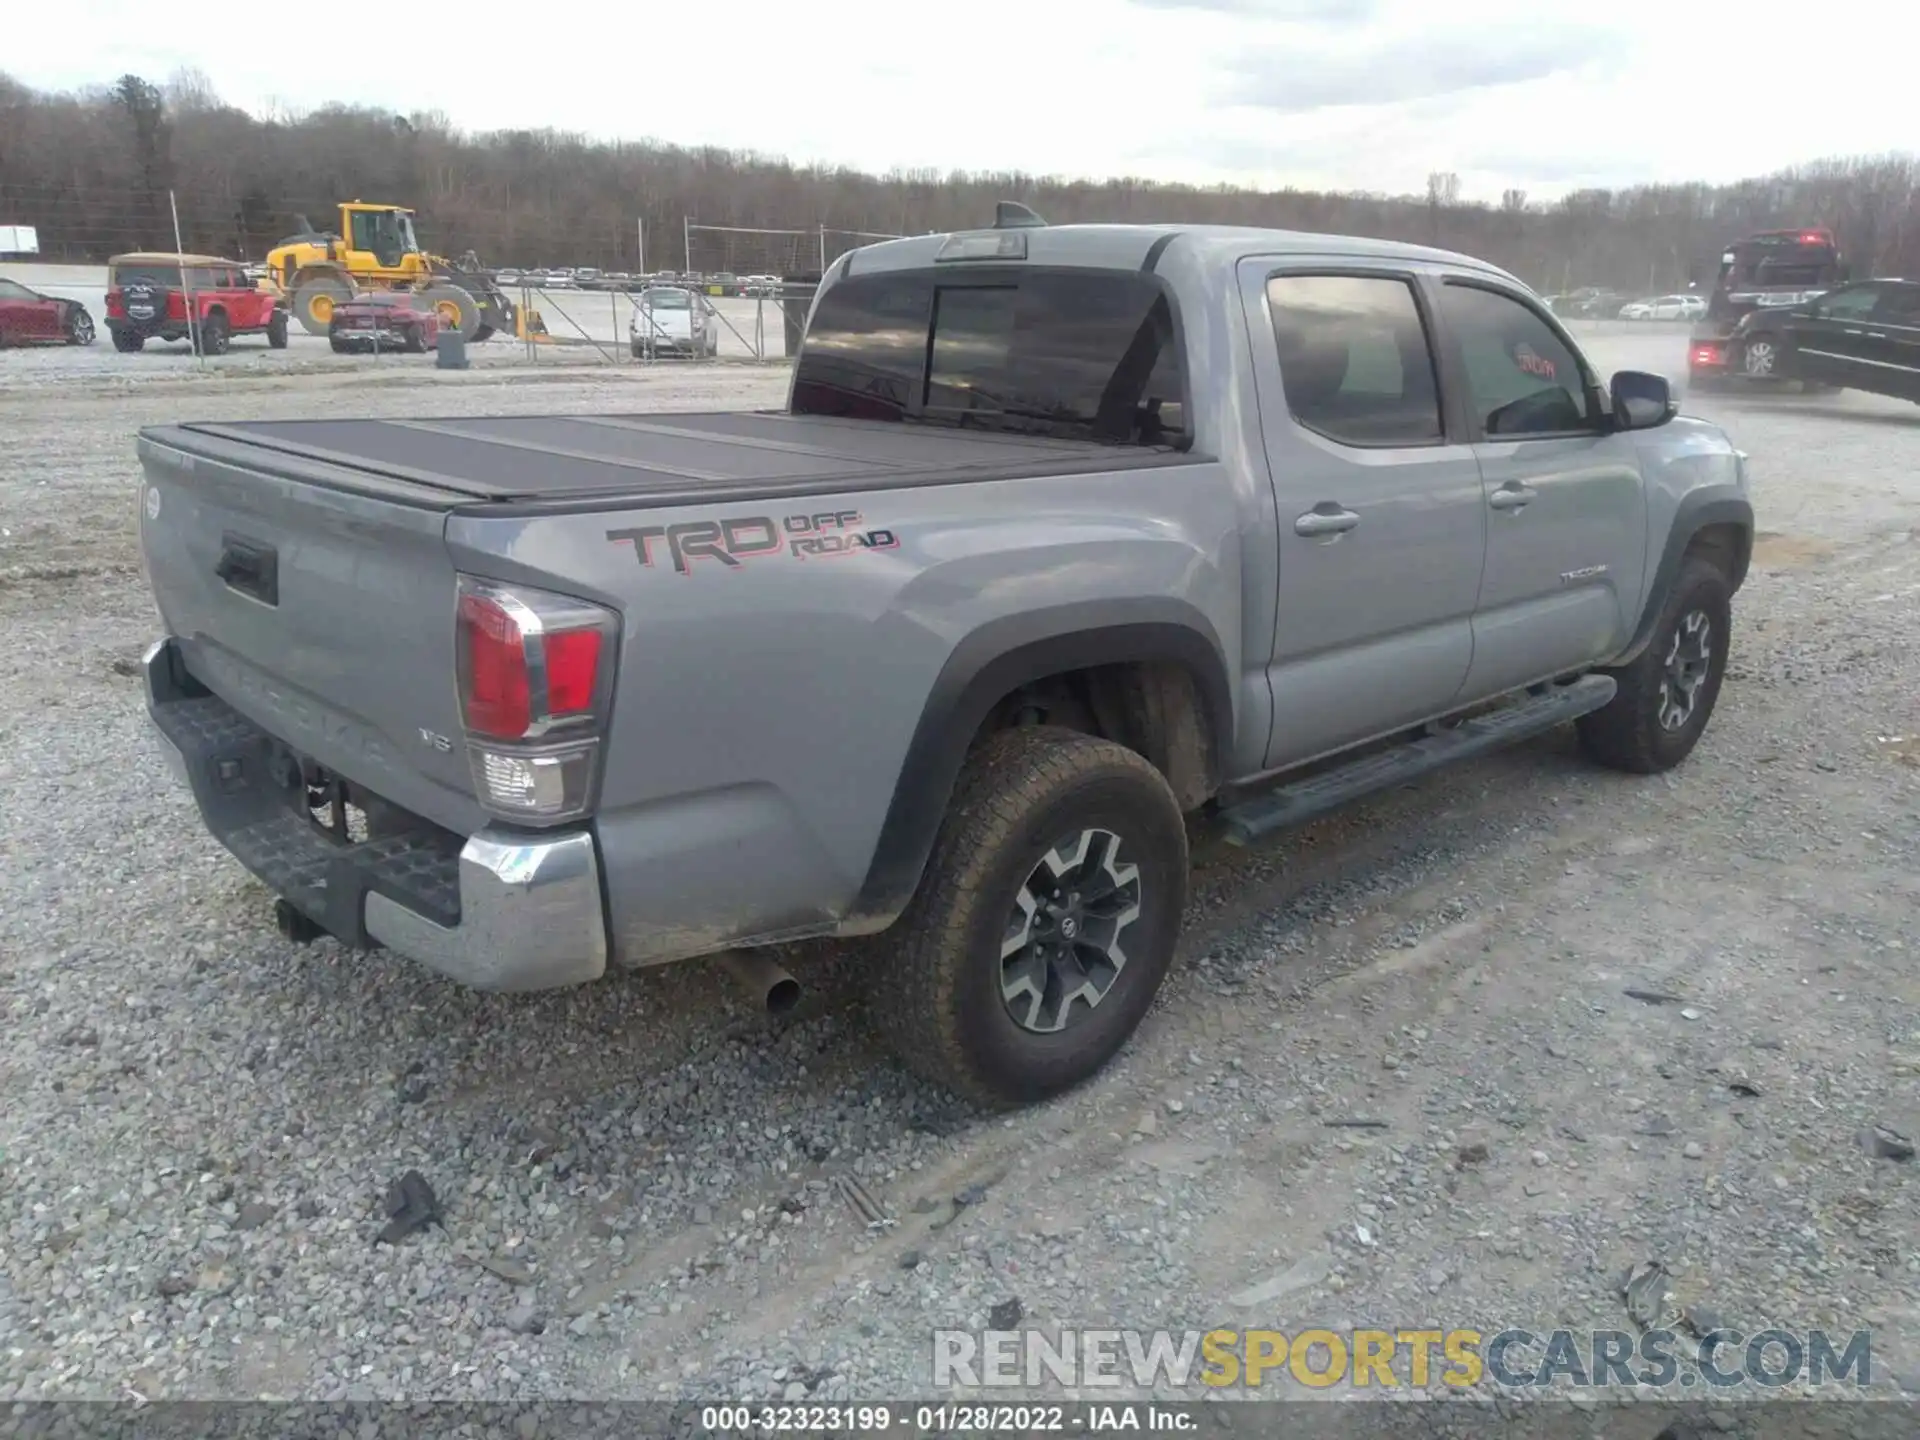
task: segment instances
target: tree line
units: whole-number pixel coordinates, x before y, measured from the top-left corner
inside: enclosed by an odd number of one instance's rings
[[[1486,257],[1548,292],[1588,284],[1646,293],[1711,280],[1721,246],[1751,230],[1815,224],[1834,229],[1857,274],[1920,274],[1920,158],[1907,154],[1837,158],[1730,184],[1667,184],[1578,191],[1547,204],[1510,189],[1493,205],[1462,200],[1457,176],[1436,173],[1421,196],[1182,186],[1137,178],[1082,180],[1020,174],[908,170],[876,175],[841,167],[801,166],[754,152],[610,141],[554,131],[460,132],[441,113],[403,115],[348,105],[258,116],[223,103],[202,75],[185,71],[161,85],[131,74],[106,87],[74,93],[39,92],[0,73],[0,223],[36,226],[43,259],[96,262],[117,251],[174,248],[174,210],[185,249],[256,259],[295,229],[298,214],[330,230],[337,202],[355,198],[414,206],[423,245],[447,256],[472,251],[491,265],[590,265],[615,270],[683,267],[683,224],[829,232],[829,256],[853,242],[848,232],[908,234],[988,224],[996,200],[1020,199],[1053,223],[1088,221],[1242,224],[1361,235],[1430,244]],[[818,268],[813,245],[767,243],[759,263]],[[724,250],[735,262],[695,268],[757,269],[747,239]]]

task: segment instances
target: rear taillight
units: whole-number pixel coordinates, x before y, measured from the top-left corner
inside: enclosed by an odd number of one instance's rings
[[[105,312],[107,316],[114,318],[124,318],[124,301],[122,293],[118,288],[107,290],[105,297]]]
[[[480,803],[498,815],[540,821],[576,818],[591,808],[599,747],[610,705],[619,619],[602,606],[526,587],[504,585],[461,576],[457,604],[457,658],[462,714]]]
[[[1692,355],[1692,362],[1695,366],[1708,367],[1717,366],[1722,363],[1722,351],[1717,345],[1699,345],[1694,348]]]

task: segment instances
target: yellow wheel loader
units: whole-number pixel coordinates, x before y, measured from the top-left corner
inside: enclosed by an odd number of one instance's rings
[[[338,232],[316,230],[304,215],[294,216],[300,231],[277,244],[266,257],[266,269],[277,288],[286,296],[293,317],[309,334],[326,335],[335,305],[369,290],[411,290],[436,311],[443,327],[459,331],[470,343],[484,340],[498,333],[521,337],[545,333],[537,313],[519,314],[507,296],[469,253],[462,265],[422,251],[416,239],[411,209],[354,201],[340,204]]]

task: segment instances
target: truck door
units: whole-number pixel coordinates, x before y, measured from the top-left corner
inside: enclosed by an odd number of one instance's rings
[[[1596,378],[1572,344],[1535,303],[1520,293],[1481,277],[1446,276],[1436,287],[1448,365],[1470,407],[1487,531],[1486,564],[1473,619],[1473,659],[1461,699],[1478,700],[1590,665],[1623,648],[1636,623],[1649,539],[1645,484],[1632,436],[1612,432]]]
[[[1411,269],[1257,258],[1242,260],[1238,279],[1250,334],[1260,425],[1278,512],[1277,610],[1269,675],[1274,707],[1267,757],[1271,768],[1294,764],[1421,722],[1449,709],[1467,671],[1472,649],[1471,617],[1484,557],[1487,524],[1474,452],[1444,415],[1425,293]]]

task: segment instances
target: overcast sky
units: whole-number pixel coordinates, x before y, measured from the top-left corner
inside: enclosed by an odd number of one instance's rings
[[[1881,152],[1915,143],[1907,92],[1897,84],[1863,83],[1852,44],[1895,13],[1880,0],[1824,0],[1817,31],[1832,41],[1833,64],[1785,44],[1784,10],[1764,0],[903,0],[735,0],[703,6],[608,0],[466,8],[438,40],[426,37],[441,11],[396,11],[393,35],[348,44],[331,67],[312,62],[314,41],[292,42],[263,11],[199,11],[180,42],[152,0],[71,0],[13,7],[1,67],[43,89],[103,83],[130,69],[159,81],[179,65],[198,65],[226,100],[252,110],[345,101],[404,111],[441,110],[464,130],[549,127],[603,137],[720,145],[877,170],[924,166],[1418,193],[1432,170],[1458,172],[1465,197],[1493,200],[1510,185],[1542,200],[1581,186],[1686,179],[1728,180],[1827,155]],[[1775,84],[1738,84],[1741,56],[1771,56]],[[471,27],[486,10],[509,19],[489,44]]]

